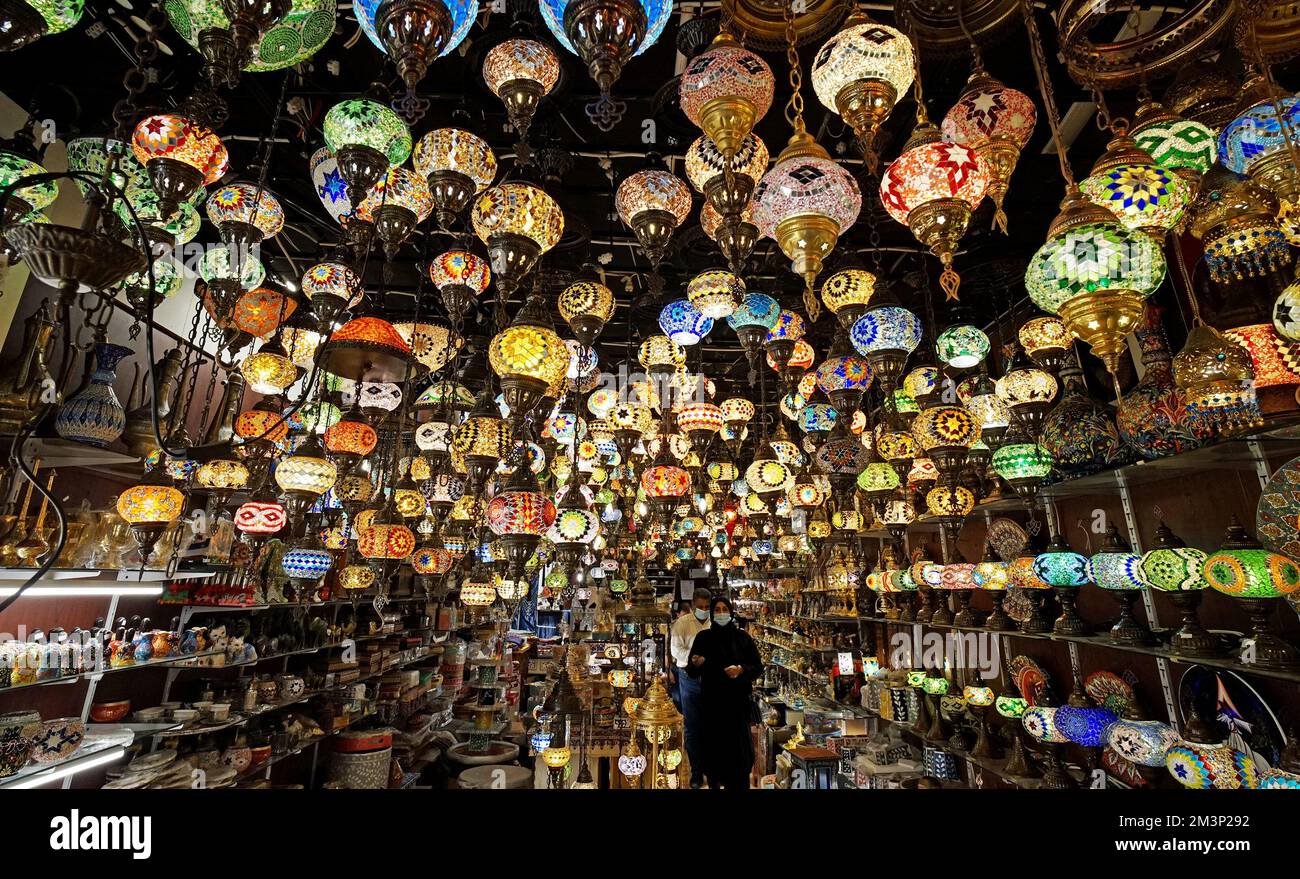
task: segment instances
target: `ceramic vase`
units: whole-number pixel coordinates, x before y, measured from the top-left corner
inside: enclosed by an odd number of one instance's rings
[[[76,394],[61,407],[55,422],[56,431],[63,438],[98,447],[104,447],[117,440],[125,430],[126,418],[125,410],[114,391],[117,365],[124,357],[132,353],[131,349],[110,343],[100,343],[95,346],[95,367],[88,385]]]
[[[1116,419],[1120,435],[1143,459],[1152,460],[1197,448],[1210,438],[1210,432],[1202,426],[1194,426],[1189,420],[1185,404],[1185,393],[1174,382],[1171,353],[1161,322],[1159,309],[1148,305],[1143,325],[1135,332],[1142,350],[1143,377],[1118,403]]]
[[[1051,453],[1056,467],[1065,477],[1078,477],[1130,463],[1135,455],[1121,436],[1112,418],[1108,407],[1089,396],[1080,369],[1072,364],[1062,367],[1060,377],[1064,386],[1064,392],[1059,402],[1047,416],[1040,434],[1039,443]]]

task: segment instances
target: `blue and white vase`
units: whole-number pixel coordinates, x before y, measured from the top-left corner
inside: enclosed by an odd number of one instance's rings
[[[126,356],[132,353],[131,349],[116,344],[100,343],[95,345],[95,368],[88,385],[62,406],[55,422],[55,430],[63,438],[99,447],[104,447],[117,440],[125,430],[126,414],[114,391],[117,364]]]

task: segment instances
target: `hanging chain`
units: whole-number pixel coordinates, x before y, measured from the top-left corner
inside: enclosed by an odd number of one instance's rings
[[[113,106],[112,116],[117,124],[115,139],[127,143],[140,114],[140,97],[151,83],[152,64],[157,60],[159,49],[158,34],[169,23],[159,4],[150,4],[149,10],[143,15],[144,27],[143,33],[137,38],[133,47],[136,65],[123,75],[122,86],[127,94]]]
[[[913,91],[917,105],[916,114],[916,124],[920,125],[928,123],[928,119],[923,90],[921,68],[920,42],[909,26],[907,36],[912,46],[913,76],[914,76]]]
[[[1034,68],[1062,175],[1069,189],[1075,188],[1075,181],[1067,159],[1066,151],[1059,127],[1059,117],[1048,73],[1041,37],[1037,25],[1031,0],[1020,0],[1028,34]]]
[[[796,32],[794,21],[793,5],[796,0],[790,0],[782,6],[785,26],[786,54],[790,70],[789,81],[792,93],[785,109],[785,117],[788,123],[798,131],[803,129],[804,104],[801,92],[802,76],[796,45]]]
[[[966,0],[957,0],[956,9],[958,24],[969,46],[972,57],[972,74],[983,72],[983,64],[980,49],[972,34],[969,30],[965,20],[965,10]]]

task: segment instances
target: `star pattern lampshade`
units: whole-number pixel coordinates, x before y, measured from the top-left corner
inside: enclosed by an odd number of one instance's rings
[[[385,178],[375,185],[355,208],[355,214],[358,219],[370,222],[377,220],[377,212],[387,208],[404,208],[414,214],[418,223],[428,218],[434,207],[433,197],[428,184],[424,177],[400,166],[395,165],[390,167]]]
[[[416,542],[414,533],[404,525],[391,523],[376,522],[357,529],[357,553],[364,558],[378,560],[394,560],[407,558],[415,550]]]
[[[542,536],[555,521],[557,513],[554,502],[540,492],[524,490],[507,490],[499,493],[489,501],[486,510],[487,522],[493,533],[499,536],[512,535]]]
[[[659,315],[659,325],[664,334],[675,343],[685,346],[693,345],[697,343],[712,330],[713,320],[705,315],[687,299],[677,299],[664,306]]]
[[[865,390],[871,385],[872,375],[870,366],[862,357],[848,354],[828,359],[816,369],[816,387],[827,395],[845,390]]]
[[[988,175],[975,151],[964,144],[934,141],[912,147],[887,167],[881,181],[881,200],[887,213],[899,223],[906,225],[917,209],[936,201],[949,199],[963,202],[970,210],[981,201],[988,187]]]
[[[921,322],[915,314],[903,307],[890,305],[875,308],[858,319],[851,328],[850,339],[857,351],[865,357],[880,351],[902,351],[910,353],[920,344],[922,333]]]
[[[431,280],[437,288],[442,289],[453,285],[468,287],[476,296],[481,295],[488,287],[491,277],[490,267],[487,262],[473,253],[463,250],[451,250],[441,254],[431,261],[429,271]]]
[[[1160,232],[1168,231],[1178,222],[1191,199],[1190,185],[1170,169],[1151,161],[1138,149],[1117,155],[1110,148],[1093,169],[1093,173],[1079,184],[1080,188],[1091,200],[1114,213],[1127,228],[1139,230],[1151,229]],[[1126,143],[1131,143],[1130,139],[1121,137]]]
[[[1148,235],[1113,224],[1097,223],[1073,227],[1048,240],[1035,254],[1026,273],[1026,285],[1033,301],[1044,311],[1057,314],[1063,304],[1081,294],[1102,290],[1129,290],[1142,297],[1148,296],[1160,286],[1165,274],[1165,260],[1158,247]]]
[[[206,209],[209,220],[218,227],[227,222],[235,222],[247,224],[256,228],[263,238],[274,237],[284,226],[284,211],[274,194],[258,185],[247,183],[236,183],[224,186],[213,192],[206,201]]]
[[[361,99],[348,99],[334,105],[326,114],[323,124],[324,139],[327,147],[336,155],[344,147],[368,147],[383,155],[393,165],[400,165],[412,152],[412,138],[408,127],[396,112],[377,102]]]
[[[973,511],[975,504],[974,494],[963,486],[939,486],[930,490],[926,496],[927,509],[934,516],[940,518],[963,519]]]
[[[760,328],[765,331],[770,331],[777,321],[781,312],[780,304],[768,295],[760,293],[748,293],[732,313],[726,317],[729,326],[734,330],[745,327]]]
[[[182,116],[162,114],[147,117],[136,126],[132,139],[132,149],[137,160],[146,165],[153,159],[165,159],[177,161],[198,171],[204,185],[209,185],[224,175],[228,167],[228,154],[224,144],[216,133]]]
[[[847,308],[864,308],[869,305],[876,288],[876,278],[872,273],[864,269],[846,269],[831,274],[823,283],[821,293],[823,302],[834,315]]]
[[[431,372],[438,372],[458,353],[464,341],[461,336],[448,327],[435,323],[406,321],[394,323],[393,327],[410,347],[414,358]]]
[[[328,297],[336,300],[340,303],[339,308],[357,304],[363,294],[360,280],[349,266],[337,262],[327,261],[316,264],[305,271],[301,283],[302,293],[313,302],[319,297]]]
[[[924,409],[918,414],[912,425],[912,431],[924,451],[941,448],[969,447],[979,439],[979,427],[969,413],[963,407],[939,405]]]

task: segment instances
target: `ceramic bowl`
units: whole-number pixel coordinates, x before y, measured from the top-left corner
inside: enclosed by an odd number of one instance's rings
[[[211,700],[203,700],[190,703],[191,708],[198,711],[203,716],[208,716],[210,709],[213,703]]]
[[[237,773],[241,773],[247,770],[252,764],[252,753],[249,747],[232,747],[226,749],[222,754],[221,761],[222,765],[234,768]]]
[[[98,723],[115,723],[123,719],[130,712],[131,700],[119,700],[115,701],[96,702],[92,705],[89,716],[92,721]]]
[[[176,708],[170,711],[170,718],[174,721],[180,723],[188,723],[196,720],[199,716],[199,711],[195,709]]]
[[[32,748],[32,739],[24,737],[18,737],[12,739],[0,740],[0,778],[11,776],[18,772],[28,761]]]
[[[208,715],[211,720],[217,722],[223,722],[229,719],[231,707],[229,703],[215,703],[210,706]]]
[[[51,763],[69,758],[79,750],[85,737],[85,723],[78,717],[65,717],[43,721],[38,732],[33,740],[32,759],[41,763]]]
[[[132,716],[134,722],[141,723],[156,723],[162,721],[166,712],[164,708],[159,705],[135,711]]]
[[[268,760],[272,753],[272,749],[270,745],[260,745],[251,748],[251,765],[256,766],[260,765]]]
[[[15,740],[23,738],[30,738],[35,734],[40,723],[40,716],[38,712],[29,710],[23,710],[0,714],[0,742]]]

